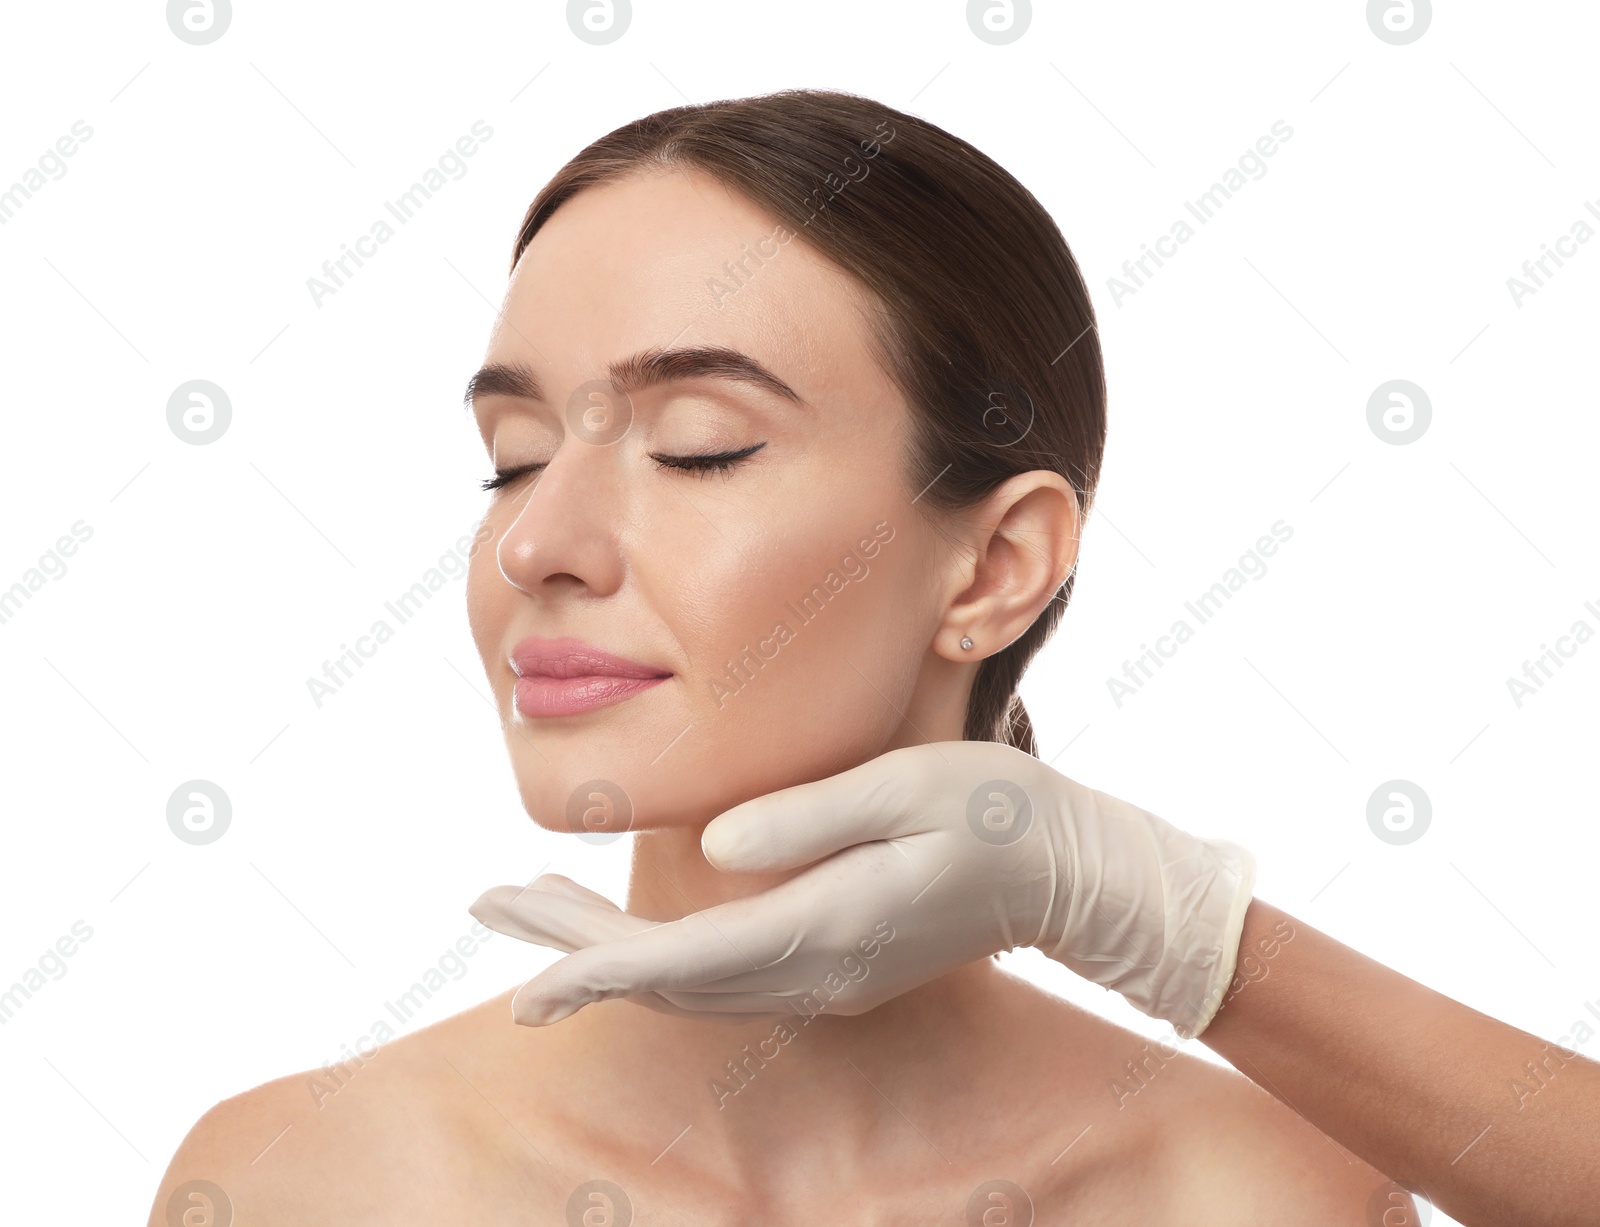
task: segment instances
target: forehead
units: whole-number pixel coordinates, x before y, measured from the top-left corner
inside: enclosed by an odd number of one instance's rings
[[[523,251],[507,291],[505,320],[497,327],[490,354],[525,354],[530,342],[552,365],[591,368],[646,348],[698,343],[726,345],[750,354],[777,372],[806,400],[825,400],[847,388],[858,398],[873,384],[880,395],[890,391],[878,364],[868,326],[874,298],[862,284],[753,202],[701,171],[664,166],[584,190],[558,208]]]

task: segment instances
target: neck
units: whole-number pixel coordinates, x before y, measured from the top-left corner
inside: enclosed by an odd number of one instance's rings
[[[626,910],[632,914],[649,920],[668,921],[766,890],[805,870],[772,874],[741,874],[718,871],[705,858],[699,845],[704,824],[647,830],[634,834]]]
[[[671,1016],[630,1001],[604,1002],[580,1012],[587,1025],[587,1051],[603,1056],[610,1076],[629,1088],[630,1100],[649,1115],[695,1122],[701,1145],[712,1145],[734,1169],[755,1163],[774,1146],[794,1147],[798,1125],[811,1125],[800,1136],[829,1137],[828,1151],[866,1145],[883,1121],[884,1095],[912,1095],[931,1069],[971,1069],[974,1057],[991,1051],[1000,982],[1006,977],[992,958],[967,964],[858,1016],[829,1012],[827,1006],[738,1023]],[[662,922],[767,889],[794,874],[736,875],[716,871],[700,854],[700,826],[636,833],[626,911]]]
[[[1022,1007],[1009,978],[992,957],[967,964],[859,1015],[828,1010],[824,994],[812,994],[819,1007],[789,1012],[777,1004],[772,1018],[738,1023],[673,1016],[627,1000],[599,1002],[573,1017],[584,1026],[566,1032],[581,1049],[579,1067],[598,1061],[652,1138],[670,1123],[694,1121],[697,1153],[710,1146],[709,1165],[732,1171],[757,1170],[777,1153],[813,1149],[812,1159],[834,1173],[874,1150],[886,1119],[904,1102],[936,1116],[940,1096],[967,1079],[977,1081],[1007,1050],[994,1042],[999,1016]],[[725,873],[714,868],[701,853],[702,822],[634,833],[626,912],[662,923],[770,889],[807,869],[767,874]],[[961,737],[966,687],[939,687],[925,680],[913,705],[917,724],[907,722],[881,749]],[[935,682],[955,665],[930,656],[928,674]],[[914,1148],[927,1143],[912,1133]]]

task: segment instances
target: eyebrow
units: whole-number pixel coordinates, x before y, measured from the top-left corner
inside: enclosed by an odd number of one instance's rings
[[[755,385],[799,405],[806,403],[791,387],[755,359],[739,351],[719,345],[645,350],[607,365],[609,380],[619,392],[628,393],[668,382],[694,378],[716,378]],[[533,370],[523,363],[489,363],[478,370],[468,381],[462,403],[469,408],[478,396],[498,394],[543,402],[544,390]]]

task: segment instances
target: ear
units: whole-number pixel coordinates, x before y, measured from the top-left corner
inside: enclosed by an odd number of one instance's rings
[[[952,586],[957,592],[937,630],[932,646],[943,658],[959,662],[974,662],[1002,651],[1022,635],[1056,595],[1077,561],[1081,522],[1077,494],[1065,477],[1048,470],[1034,470],[1010,478],[963,516],[964,528],[954,534],[964,547],[953,559]],[[963,636],[973,639],[972,649],[961,648]]]

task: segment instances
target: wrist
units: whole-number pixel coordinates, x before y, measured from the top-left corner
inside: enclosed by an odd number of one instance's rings
[[[1204,1032],[1230,995],[1235,980],[1245,920],[1253,898],[1255,863],[1253,855],[1245,848],[1227,841],[1206,841],[1209,852],[1217,859],[1217,869],[1206,899],[1194,910],[1193,939],[1186,953],[1176,961],[1175,970],[1163,996],[1161,1012],[1145,1011],[1172,1023],[1180,1038],[1187,1040]]]
[[[1073,845],[1069,861],[1081,871],[1065,886],[1058,940],[1040,945],[1050,957],[1081,976],[1120,993],[1141,1013],[1168,1021],[1184,1040],[1202,1033],[1216,1014],[1234,977],[1245,916],[1254,893],[1255,861],[1251,851],[1229,841],[1200,839],[1143,810],[1105,794],[1084,790],[1087,797],[1073,804],[1059,829]]]

